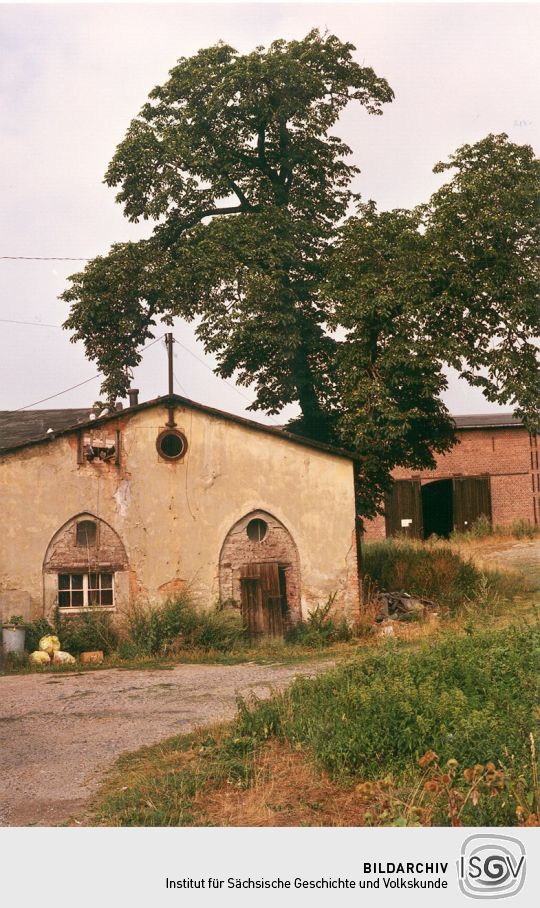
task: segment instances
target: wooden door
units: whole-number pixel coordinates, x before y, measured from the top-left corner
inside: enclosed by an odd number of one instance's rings
[[[282,594],[280,584],[279,565],[275,563],[249,563],[242,566],[240,579],[241,587],[241,595],[242,615],[250,636],[255,639],[266,636],[274,638],[281,638],[283,633]]]
[[[486,516],[490,521],[492,517],[491,508],[491,499],[489,475],[470,477],[454,477],[453,482],[453,495],[454,529],[459,532],[467,532],[480,516]]]
[[[386,536],[392,536],[402,535],[412,538],[423,538],[423,531],[421,485],[419,480],[395,480],[391,492],[387,497],[385,506],[386,516]]]

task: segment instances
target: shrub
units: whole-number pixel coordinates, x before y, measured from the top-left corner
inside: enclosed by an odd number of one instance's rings
[[[330,614],[336,597],[332,594],[324,605],[320,605],[310,612],[306,621],[298,623],[289,628],[285,635],[285,641],[290,644],[321,648],[336,642],[342,642],[350,640],[352,633],[350,625],[344,617],[338,618]]]
[[[184,592],[164,602],[159,606],[152,606],[141,602],[133,604],[126,613],[124,627],[124,639],[122,643],[122,653],[129,647],[130,651],[139,655],[149,655],[164,654],[175,646],[196,647],[226,651],[232,649],[245,639],[246,632],[238,612],[230,608],[215,607],[211,610],[197,609],[188,593]]]
[[[513,536],[517,538],[527,538],[532,539],[535,534],[534,528],[529,521],[523,518],[520,518],[513,521],[510,528],[510,531]]]
[[[479,587],[482,575],[478,568],[469,559],[465,559],[446,545],[416,545],[410,541],[390,539],[379,543],[366,544],[364,548],[364,571],[381,591],[405,591],[411,594],[432,599],[438,603],[453,608],[461,606],[464,602],[474,599],[476,591]]]
[[[60,640],[62,649],[74,655],[78,655],[85,651],[102,650],[106,655],[115,650],[118,644],[118,633],[114,625],[112,617],[108,612],[91,611],[70,615],[60,614],[57,610],[56,619],[56,633]]]
[[[470,535],[476,538],[484,538],[493,534],[493,527],[489,518],[485,515],[481,515],[473,522],[469,530]]]

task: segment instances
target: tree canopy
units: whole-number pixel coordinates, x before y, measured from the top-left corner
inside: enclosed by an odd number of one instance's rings
[[[313,30],[302,41],[279,41],[244,56],[222,43],[181,59],[164,85],[156,87],[117,149],[105,177],[107,185],[121,187],[117,197],[130,221],[149,219],[155,222],[150,239],[113,246],[109,254],[92,261],[63,295],[73,306],[67,323],[106,376],[104,390],[110,395],[124,395],[129,381],[126,372],[141,360],[137,348],[150,336],[157,317],[166,322],[177,316],[201,319],[197,331],[206,348],[217,355],[219,374],[227,378],[237,371],[240,383],[255,385],[254,407],[275,414],[287,403],[299,401],[307,431],[322,438],[327,435],[325,415],[334,344],[324,328],[326,314],[316,294],[336,223],[345,216],[353,195],[349,185],[358,168],[346,161],[352,150],[330,132],[344,107],[353,100],[375,115],[394,95],[386,81],[352,59],[353,45]]]
[[[290,428],[322,440],[334,440],[365,456],[359,488],[362,515],[371,517],[380,506],[396,464],[420,469],[434,465],[434,452],[446,451],[454,441],[452,420],[439,395],[448,386],[444,368],[451,365],[490,400],[511,405],[531,429],[539,428],[538,375],[538,163],[530,146],[513,144],[506,135],[491,135],[473,145],[464,145],[434,171],[449,173],[449,180],[417,209],[378,212],[373,202],[363,204],[350,188],[358,168],[347,160],[352,150],[331,132],[346,104],[355,101],[376,116],[394,95],[386,80],[353,60],[354,46],[313,30],[302,41],[279,41],[244,56],[222,43],[180,60],[165,84],[155,88],[117,149],[105,176],[130,221],[149,220],[152,228],[147,240],[114,245],[107,255],[93,259],[62,295],[72,305],[67,325],[105,375],[103,390],[109,397],[124,396],[142,344],[151,337],[158,319],[169,325],[175,317],[198,321],[196,332],[207,351],[216,355],[218,374],[254,387],[253,408],[276,414],[288,403],[299,403],[301,415]]]

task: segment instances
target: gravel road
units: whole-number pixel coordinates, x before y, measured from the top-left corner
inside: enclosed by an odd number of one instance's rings
[[[245,664],[233,666],[197,665],[179,665],[171,670],[109,670],[51,676],[43,674],[0,677],[0,826],[61,825],[83,811],[89,798],[95,791],[103,774],[119,754],[179,733],[188,732],[201,725],[232,717],[235,712],[237,694],[255,693],[259,697],[267,697],[273,689],[282,688],[297,675],[316,674],[332,664],[319,662],[294,666]]]

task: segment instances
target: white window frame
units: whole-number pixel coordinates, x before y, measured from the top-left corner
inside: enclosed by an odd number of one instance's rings
[[[59,571],[57,576],[58,592],[58,607],[63,612],[70,613],[99,610],[100,611],[111,611],[116,608],[115,595],[115,576],[114,571],[98,570],[84,573],[83,571],[69,570],[71,571]],[[99,585],[98,589],[101,593],[101,574],[111,574],[112,605],[89,605],[89,577],[90,573],[97,575]],[[59,596],[60,592],[69,592],[71,598],[73,591],[72,582],[71,578],[75,575],[82,574],[83,587],[82,585],[83,601],[83,606],[74,606],[70,605],[64,606],[60,605],[59,600]],[[67,575],[70,579],[70,584],[69,589],[64,590],[60,590],[59,579],[61,575]],[[109,590],[109,587],[104,588]]]

